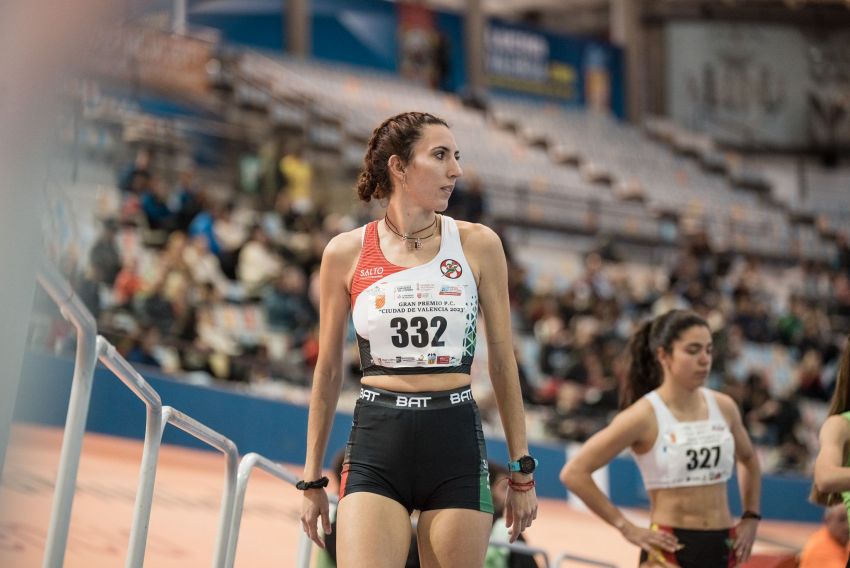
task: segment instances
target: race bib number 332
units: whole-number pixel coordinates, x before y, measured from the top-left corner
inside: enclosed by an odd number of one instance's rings
[[[391,282],[375,288],[369,307],[369,328],[371,355],[376,364],[387,367],[444,366],[455,366],[461,363],[466,320],[464,310],[467,292],[464,285],[442,285],[437,282]]]

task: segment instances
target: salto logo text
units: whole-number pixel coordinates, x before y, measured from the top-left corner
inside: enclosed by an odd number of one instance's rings
[[[396,406],[410,408],[414,407],[419,408],[427,408],[428,402],[432,397],[412,396],[397,396]]]
[[[360,270],[360,278],[376,278],[382,276],[384,272],[384,267],[374,267],[373,268],[363,269]]]

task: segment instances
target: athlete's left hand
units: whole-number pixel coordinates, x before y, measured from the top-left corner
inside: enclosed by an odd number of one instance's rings
[[[509,487],[507,491],[505,510],[504,514],[506,527],[508,527],[510,536],[509,543],[513,543],[517,540],[524,530],[531,526],[532,522],[536,519],[538,506],[536,494],[534,487],[527,491],[514,491]]]
[[[758,526],[758,521],[755,519],[742,519],[736,527],[736,536],[733,549],[736,557],[738,565],[745,563],[750,557],[755,539]]]

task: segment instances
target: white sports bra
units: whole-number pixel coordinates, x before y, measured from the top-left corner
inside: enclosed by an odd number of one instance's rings
[[[475,350],[478,306],[477,284],[464,254],[457,225],[450,217],[442,216],[440,252],[430,261],[417,267],[406,268],[391,264],[381,252],[376,221],[364,227],[363,244],[351,287],[353,321],[358,341],[363,375],[400,374],[469,373]]]
[[[735,445],[733,436],[712,392],[708,389],[700,388],[709,409],[708,420],[681,422],[676,419],[655,390],[644,396],[652,405],[658,425],[658,434],[652,449],[642,454],[633,454],[647,490],[706,485],[723,483],[730,479],[735,462]]]

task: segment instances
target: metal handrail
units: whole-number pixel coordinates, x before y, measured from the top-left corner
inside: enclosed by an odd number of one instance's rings
[[[162,430],[169,423],[200,440],[224,453],[226,457],[226,464],[225,485],[220,514],[216,543],[216,552],[214,557],[213,566],[220,567],[224,566],[230,539],[231,522],[234,506],[237,472],[239,461],[238,449],[233,441],[191,417],[169,406],[164,406],[162,410]]]
[[[140,473],[125,565],[129,568],[141,567],[144,562],[144,556],[151,510],[155,477],[163,425],[162,407],[159,395],[105,338],[97,336],[97,351],[99,359],[135,394],[146,404],[146,421],[143,451],[140,468]]]
[[[43,561],[44,568],[61,568],[64,562],[83,440],[91,397],[91,392],[97,357],[96,341],[97,329],[95,319],[76,294],[68,282],[54,266],[43,259],[38,270],[37,281],[57,305],[63,317],[73,324],[77,332],[77,340],[74,370],[56,481]]]
[[[251,452],[242,457],[238,467],[235,496],[230,527],[225,566],[228,568],[232,568],[234,564],[247,486],[253,468],[258,468],[294,486],[298,480],[297,476],[282,466],[257,453]],[[308,540],[306,547],[302,541],[306,536],[302,531],[302,537],[299,545],[296,566],[309,566],[310,545]],[[304,564],[305,548],[307,564]]]
[[[149,407],[158,407],[161,411],[162,407],[161,399],[158,393],[126,359],[102,336],[97,336],[98,355],[101,361],[141,400]]]

